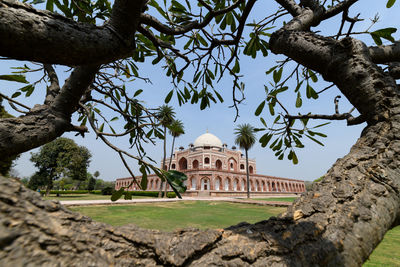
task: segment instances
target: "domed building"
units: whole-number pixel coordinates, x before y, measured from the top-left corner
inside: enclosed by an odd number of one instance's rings
[[[190,196],[244,196],[247,190],[246,181],[246,160],[241,151],[236,149],[234,146],[230,149],[218,137],[208,132],[201,135],[186,149],[180,147],[173,155],[171,162],[171,169],[183,172],[187,175],[188,179],[186,182],[187,190],[183,195]],[[305,191],[304,181],[300,180],[257,174],[256,163],[255,159],[249,159],[250,189],[252,196],[259,195],[267,195],[273,193],[300,193]],[[148,191],[159,191],[160,179],[155,175],[148,175]],[[115,188],[117,190],[123,186],[129,185],[132,180],[132,177],[116,179]],[[138,190],[137,185],[133,185],[127,190]],[[166,163],[169,164],[170,158],[167,158]],[[167,169],[166,165],[163,169]]]

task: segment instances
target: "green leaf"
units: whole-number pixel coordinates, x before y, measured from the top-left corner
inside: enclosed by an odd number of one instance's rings
[[[4,80],[17,82],[24,83],[30,83],[26,80],[25,76],[21,75],[0,75],[0,80]]]
[[[47,0],[46,6],[46,10],[48,10],[52,12],[54,11],[54,0]]]
[[[264,102],[263,100],[257,108],[255,112],[255,116],[259,116],[264,108],[265,104],[265,100]]]
[[[124,192],[124,187],[121,187],[119,190],[114,192],[111,197],[111,201],[115,202],[116,201],[121,198]]]
[[[10,97],[14,98],[19,97],[17,96],[21,95],[21,92],[16,92]]]
[[[237,61],[236,59],[235,64],[232,70],[234,73],[239,73],[240,71],[240,67],[238,59]]]
[[[313,71],[309,69],[308,72],[310,77],[313,82],[317,82],[318,80],[317,76],[316,75]]]
[[[293,150],[292,156],[292,160],[293,164],[296,164],[294,165],[298,164],[298,160],[297,156]]]
[[[99,132],[103,132],[104,128],[104,124],[103,122],[99,129]]]
[[[395,28],[384,28],[370,33],[370,34],[377,45],[382,45],[382,40],[379,38],[383,38],[390,41],[394,43],[395,41],[395,40],[391,35],[397,31],[397,29]]]
[[[141,189],[144,190],[148,189],[147,188],[148,181],[147,179],[147,175],[146,168],[144,164],[142,164],[140,168],[140,172],[142,173],[141,185]]]
[[[269,74],[277,68],[279,66],[275,66],[271,68],[267,71],[266,72],[267,76]]]
[[[386,7],[389,8],[391,8],[394,4],[396,1],[397,0],[388,0]]]
[[[275,112],[274,111],[274,107],[270,102],[269,104],[269,110],[271,115],[274,116]]]
[[[169,103],[173,95],[173,90],[171,90],[166,97],[164,101],[166,102],[164,103]]]
[[[182,198],[180,194],[185,192],[187,188],[184,184],[184,181],[188,179],[187,178],[186,174],[183,173],[175,170],[168,170],[170,171],[164,173],[165,177],[166,178],[168,183],[179,198]]]
[[[295,106],[297,107],[295,108],[300,108],[302,105],[302,99],[299,91],[297,94],[296,102]]]
[[[115,121],[119,119],[118,117],[114,117],[109,121],[113,122],[111,121]]]
[[[134,97],[135,97],[142,93],[143,91],[144,90],[140,89],[136,91],[134,95]]]
[[[309,135],[306,134],[307,137],[318,144],[322,146],[323,146],[325,145],[318,140]]]
[[[265,134],[259,139],[259,143],[260,142],[262,147],[268,146],[267,145],[268,143],[271,139],[273,135],[269,133]]]
[[[280,81],[282,74],[283,68],[281,68],[277,71],[274,71],[273,74],[273,79],[275,83],[278,83]]]

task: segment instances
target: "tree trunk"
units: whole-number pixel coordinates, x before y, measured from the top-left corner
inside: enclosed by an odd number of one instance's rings
[[[52,176],[49,176],[48,178],[48,182],[46,187],[46,191],[45,193],[46,197],[48,197],[52,188],[53,188],[53,180]]]
[[[173,136],[173,138],[171,150],[171,154],[167,170],[170,170],[171,169],[171,165],[173,153],[175,140],[175,136]],[[167,189],[168,183],[166,183],[164,197],[167,197]]]
[[[250,196],[250,187],[249,172],[248,156],[248,151],[249,150],[245,149],[246,159],[246,175],[247,191],[247,197],[249,200]]]
[[[165,170],[164,169],[166,158],[166,126],[164,126],[164,132],[163,149],[163,156],[162,165],[161,169]],[[160,186],[159,193],[158,197],[160,198],[164,196],[162,196],[164,181],[161,180]],[[165,192],[168,184],[165,180]]]

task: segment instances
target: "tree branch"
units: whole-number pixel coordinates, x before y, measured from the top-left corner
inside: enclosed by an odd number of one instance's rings
[[[372,46],[368,48],[370,56],[373,62],[377,64],[381,64],[395,62],[400,62],[400,42],[396,42],[395,44],[384,46]]]
[[[129,56],[134,49],[133,33],[135,29],[144,0],[131,1],[127,0],[116,0],[110,22],[107,27],[81,23],[73,21],[55,13],[35,9],[29,5],[14,0],[1,0],[0,5],[0,47],[0,55],[4,57],[40,62],[50,64],[60,64],[72,66],[87,64],[98,64],[105,63]]]

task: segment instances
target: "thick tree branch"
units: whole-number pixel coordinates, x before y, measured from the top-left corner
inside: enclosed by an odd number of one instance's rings
[[[55,13],[37,10],[26,4],[12,0],[1,0],[0,5],[0,55],[4,57],[40,62],[50,64],[60,64],[73,66],[85,64],[98,64],[105,63],[129,56],[134,47],[133,34],[144,0],[131,1],[125,0],[116,0],[110,23],[105,27],[100,27],[93,25],[75,22]]]
[[[396,42],[396,43],[392,45],[382,46],[373,46],[368,48],[370,56],[373,62],[377,64],[391,63],[394,62],[400,62],[400,42]]]
[[[362,123],[366,121],[361,118],[363,117],[354,117],[349,113],[343,113],[341,114],[326,115],[320,114],[314,114],[294,115],[285,115],[285,118],[290,119],[314,119],[333,120],[347,120],[347,125],[354,125]]]
[[[49,104],[53,102],[56,97],[59,93],[60,91],[60,87],[58,78],[56,73],[52,65],[48,64],[44,64],[44,68],[50,80],[50,85],[47,87],[47,91],[45,100],[45,104]]]

